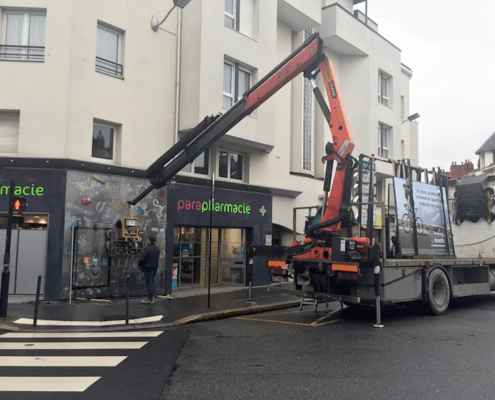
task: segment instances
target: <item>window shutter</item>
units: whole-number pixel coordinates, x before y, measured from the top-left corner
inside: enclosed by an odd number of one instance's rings
[[[0,153],[18,153],[19,126],[20,112],[18,111],[0,111]]]

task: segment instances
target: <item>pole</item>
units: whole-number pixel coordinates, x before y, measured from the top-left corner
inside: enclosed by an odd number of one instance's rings
[[[129,325],[129,308],[130,290],[130,276],[131,275],[127,274],[126,279],[126,325]]]
[[[5,247],[4,260],[1,285],[0,302],[0,317],[6,317],[7,315],[8,297],[10,276],[10,272],[9,268],[10,264],[10,258],[11,236],[13,216],[12,200],[13,194],[15,187],[15,181],[10,179],[10,185],[8,199],[8,213],[7,226]]]
[[[210,308],[211,278],[211,273],[212,251],[212,233],[213,223],[214,201],[214,184],[215,176],[212,172],[211,189],[211,200],[210,213],[209,234],[209,238],[208,261],[208,308]]]
[[[42,276],[40,275],[38,276],[37,287],[36,296],[35,307],[33,323],[33,327],[34,325],[36,328],[37,322],[38,313],[39,305],[40,293]]]
[[[71,225],[71,257],[70,270],[69,291],[69,305],[71,305],[72,296],[73,280],[74,257],[74,231],[75,227]]]

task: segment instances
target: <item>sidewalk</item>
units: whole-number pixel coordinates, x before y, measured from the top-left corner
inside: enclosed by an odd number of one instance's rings
[[[76,300],[51,303],[40,301],[36,327],[33,326],[35,307],[35,296],[9,296],[7,317],[0,317],[0,331],[95,331],[110,331],[145,329],[159,329],[172,326],[256,313],[299,306],[301,298],[296,296],[291,283],[284,283],[252,288],[251,295],[251,303],[249,303],[249,289],[243,286],[216,286],[211,288],[210,297],[210,307],[208,307],[207,288],[176,289],[169,299],[159,295],[154,305],[141,304],[142,298],[131,298],[129,302],[129,324],[126,326],[126,298],[103,300],[86,301]]]

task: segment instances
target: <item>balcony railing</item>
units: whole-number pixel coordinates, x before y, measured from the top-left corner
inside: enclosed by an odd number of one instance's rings
[[[45,55],[45,47],[41,46],[31,46],[9,45],[0,45],[0,60],[12,60],[39,61],[44,61]]]
[[[107,74],[118,78],[122,78],[123,76],[123,65],[114,62],[98,57],[96,57],[96,71],[99,72]]]

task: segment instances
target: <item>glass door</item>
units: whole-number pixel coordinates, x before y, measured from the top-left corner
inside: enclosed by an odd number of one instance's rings
[[[240,284],[245,284],[246,280],[246,270],[245,243],[246,233],[244,229],[221,229],[220,258],[220,264],[219,279],[221,283]]]

